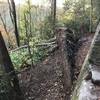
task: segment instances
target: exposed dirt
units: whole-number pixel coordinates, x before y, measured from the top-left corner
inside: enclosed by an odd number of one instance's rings
[[[32,68],[27,69],[20,74],[18,75],[20,80],[20,86],[21,86],[24,93],[24,95],[26,99],[27,100],[64,100],[65,95],[63,85],[63,75],[61,62],[62,60],[60,53],[60,50],[59,49],[57,50],[52,54],[48,57],[42,62],[36,65],[36,67],[34,69]],[[76,58],[76,62],[77,60],[76,65],[77,67],[75,75],[76,75],[76,80],[79,73],[79,71],[83,63],[89,49],[93,36],[94,35],[88,35],[90,36],[86,36],[82,38],[84,40],[85,39],[84,43],[83,43],[78,52]]]
[[[63,80],[62,71],[62,65],[60,65],[61,58],[60,57],[60,53],[58,49],[57,51],[50,56],[48,57],[41,63],[36,66],[35,69],[29,69],[26,71],[22,73],[19,76],[21,80],[20,82],[21,86],[23,89],[26,98],[28,98],[25,100],[63,100],[64,96],[64,92],[62,78]]]
[[[80,72],[82,65],[83,64],[89,49],[93,38],[94,34],[89,34],[87,35],[82,38],[81,37],[81,41],[83,41],[82,45],[79,49],[76,55],[76,65],[75,74],[75,78],[76,80]]]

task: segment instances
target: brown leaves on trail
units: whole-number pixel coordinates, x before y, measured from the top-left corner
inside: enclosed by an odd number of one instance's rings
[[[21,73],[20,78],[19,76],[20,80],[20,84],[25,95],[26,99],[27,100],[57,100],[55,99],[60,100],[64,100],[65,93],[64,92],[63,84],[62,79],[63,79],[62,72],[62,65],[60,63],[61,60],[59,50],[57,50],[54,54],[48,57],[42,62],[36,65],[35,68],[36,69],[31,69],[31,68]]]

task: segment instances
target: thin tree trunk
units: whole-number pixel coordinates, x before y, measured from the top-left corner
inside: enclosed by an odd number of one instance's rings
[[[53,31],[55,31],[56,19],[56,0],[51,0],[51,13],[52,19]]]
[[[30,27],[29,28],[30,32],[30,36],[32,36],[32,29],[31,24],[32,26],[31,14],[31,7],[30,0],[28,0],[29,12],[29,19]]]
[[[8,2],[9,8],[9,12],[12,23],[14,26],[14,22],[12,14],[12,7],[10,1],[11,0],[7,0]]]
[[[92,33],[92,19],[93,7],[93,2],[94,1],[90,0],[91,1],[90,10],[90,25],[89,32]]]
[[[13,24],[14,24],[15,35],[16,37],[17,45],[20,46],[19,34],[17,25],[17,21],[16,12],[16,8],[14,0],[8,0],[9,8],[10,12],[10,16]]]
[[[27,40],[28,50],[31,60],[31,64],[32,68],[34,65],[33,64],[33,60],[32,56],[31,49],[29,44],[30,34],[28,34],[28,25],[27,27],[28,22],[26,14],[24,13],[25,26],[26,32],[26,36]]]

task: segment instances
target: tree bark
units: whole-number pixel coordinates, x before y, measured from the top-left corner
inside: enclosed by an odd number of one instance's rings
[[[89,32],[92,33],[92,19],[93,7],[93,2],[94,1],[90,0],[91,3],[90,8],[90,23]]]
[[[2,76],[7,78],[5,79],[8,85],[7,87],[8,87],[11,89],[7,91],[9,91],[8,94],[10,95],[5,94],[3,97],[5,98],[6,95],[8,97],[5,99],[0,99],[1,100],[23,100],[23,98],[21,90],[20,90],[18,78],[16,74],[12,63],[10,58],[6,47],[2,36],[0,31],[0,66],[4,74]]]
[[[9,8],[10,12],[10,16],[13,24],[14,25],[14,29],[16,38],[17,45],[20,46],[19,34],[17,24],[17,19],[16,12],[16,8],[14,0],[8,0]]]
[[[30,46],[29,41],[30,43],[30,33],[28,33],[28,22],[26,13],[24,13],[25,26],[26,32],[27,43],[29,55],[31,59],[31,67],[34,67],[32,55]]]
[[[56,19],[56,0],[51,0],[51,15],[52,19],[53,31],[55,31]]]

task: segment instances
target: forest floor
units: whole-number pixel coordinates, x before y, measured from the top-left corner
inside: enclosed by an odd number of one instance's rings
[[[76,62],[75,67],[76,65],[75,72],[74,75],[75,73],[74,77],[75,75],[74,79],[77,80],[78,74],[79,76],[80,71],[85,59],[90,47],[92,40],[94,35],[92,34],[87,34],[89,35],[85,35],[85,36],[81,38],[81,42],[82,40],[83,42],[76,55]]]
[[[57,50],[49,56],[43,61],[35,66],[35,68],[30,68],[26,69],[22,72],[18,76],[20,80],[20,85],[24,94],[24,95],[26,99],[27,100],[64,100],[65,95],[64,91],[63,82],[63,75],[61,61],[62,59],[60,54],[60,50],[59,49]],[[80,38],[84,41],[82,45],[79,49],[77,53],[76,60],[76,66],[75,75],[75,79],[77,79],[77,75],[78,76],[82,65],[87,54],[90,47],[91,42],[93,38],[93,35],[87,35],[82,38]]]

